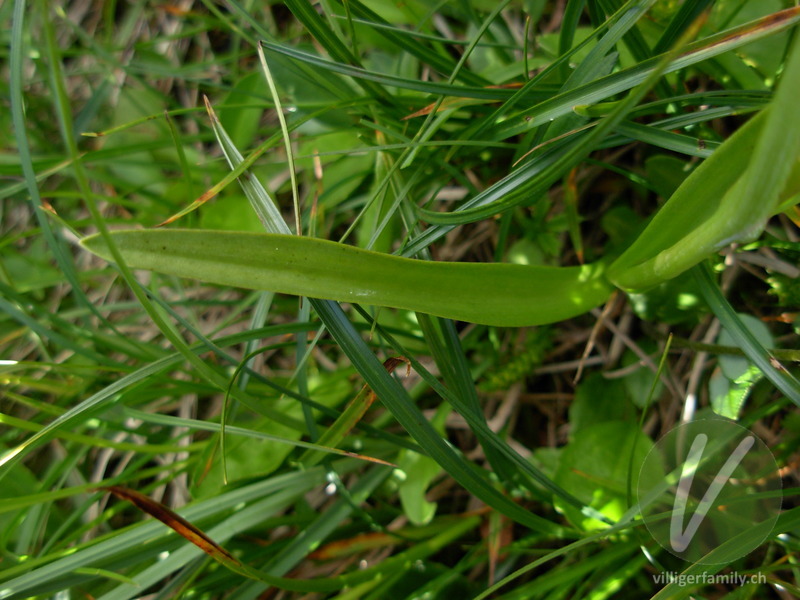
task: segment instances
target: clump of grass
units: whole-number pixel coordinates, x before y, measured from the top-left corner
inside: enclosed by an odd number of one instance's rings
[[[660,549],[642,525],[630,490],[640,458],[636,452],[679,422],[715,412],[751,428],[768,441],[784,474],[793,462],[800,391],[794,374],[795,304],[797,137],[792,135],[798,72],[791,40],[800,12],[788,3],[630,1],[408,4],[292,1],[268,5],[108,3],[99,11],[15,0],[0,7],[7,34],[3,173],[0,343],[4,357],[0,473],[0,598],[24,598],[67,593],[112,598],[188,596],[250,598],[263,594],[332,597],[634,598],[797,593],[791,563],[798,518],[788,475],[783,512],[765,545],[749,556],[715,565],[688,565]],[[741,588],[660,586],[651,575],[666,570],[711,574],[723,570],[765,572],[768,583]],[[144,264],[124,239],[144,239],[159,266]],[[75,243],[93,232],[95,248],[118,264],[116,271]],[[574,458],[590,439],[597,452]],[[323,279],[342,293],[320,292]],[[291,285],[273,284],[282,269]]]

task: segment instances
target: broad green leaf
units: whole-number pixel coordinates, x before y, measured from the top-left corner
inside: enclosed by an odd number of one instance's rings
[[[626,501],[626,488],[630,466],[634,487],[641,466],[653,443],[639,428],[638,424],[631,422],[611,421],[585,427],[578,431],[571,441],[561,452],[555,478],[555,482],[584,502],[596,509],[614,521],[619,520],[628,508]],[[576,526],[589,530],[608,526],[582,514],[574,507],[563,503],[559,497],[554,502]],[[633,461],[629,460],[633,450]],[[628,400],[619,397],[620,402]]]
[[[627,397],[624,382],[620,379],[606,379],[602,373],[593,373],[580,382],[576,390],[575,397],[569,408],[570,440],[574,439],[583,430],[607,422],[636,422],[636,412],[634,407]]]
[[[800,91],[800,44],[795,43],[772,104],[735,133],[690,175],[655,216],[634,244],[609,267],[609,276],[616,285],[629,290],[644,289],[673,278],[730,243],[752,241],[763,229],[768,218],[780,210],[784,200],[796,194],[800,167],[800,136],[785,134],[800,130],[800,113],[797,109],[797,98]]]
[[[743,324],[764,348],[772,348],[776,346],[775,341],[769,329],[764,322],[753,316],[748,314],[737,313],[738,318],[742,321]],[[749,361],[744,357],[724,354],[719,356],[719,364],[723,374],[729,379],[733,381],[745,374],[748,369]],[[722,346],[736,346],[736,340],[727,330],[723,328],[717,338],[716,343]]]
[[[715,371],[709,381],[709,392],[713,411],[718,415],[734,420],[738,420],[746,399],[752,388],[763,376],[757,367],[750,365],[743,374],[733,380],[727,378],[721,372]]]
[[[398,486],[398,492],[404,511],[410,522],[416,525],[423,525],[429,523],[436,513],[437,503],[427,501],[425,495],[430,485],[442,472],[440,465],[429,457],[407,450],[402,450],[398,462],[398,466],[404,475]],[[444,435],[444,427],[446,418],[451,412],[450,406],[446,403],[442,403],[439,408],[432,424],[439,433]]]
[[[602,264],[563,268],[505,264],[473,263],[445,263],[410,259],[372,252],[329,241],[285,235],[182,230],[114,231],[113,238],[129,266],[226,285],[286,293],[316,298],[408,309],[453,319],[502,326],[521,326],[555,322],[581,314],[604,302],[610,294],[610,287],[602,276]],[[107,259],[112,257],[102,237],[92,236],[82,241],[85,248]]]
[[[265,477],[272,473],[282,465],[285,459],[294,449],[290,442],[301,439],[301,432],[266,417],[254,417],[249,415],[239,424],[264,435],[259,439],[243,436],[234,436],[225,443],[224,450],[215,443],[207,444],[208,460],[204,460],[198,467],[193,488],[193,495],[197,498],[211,497],[220,493],[224,486],[221,452],[225,453],[226,476],[229,483],[252,477]],[[292,398],[281,398],[272,401],[272,408],[299,421],[302,417],[302,406]],[[328,406],[336,406],[344,397],[339,389],[335,396],[316,390],[312,397]],[[320,446],[333,445],[325,441],[319,441]],[[315,452],[319,457],[325,456],[322,452]]]

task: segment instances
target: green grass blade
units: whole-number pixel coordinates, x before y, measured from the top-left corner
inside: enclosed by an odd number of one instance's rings
[[[318,445],[336,448],[363,417],[376,398],[375,394],[365,385],[360,392],[349,402],[345,409],[332,425],[327,428],[317,441]],[[322,454],[308,450],[297,461],[306,467],[315,466],[324,458]],[[384,363],[388,371],[392,372],[397,365],[403,361],[399,359],[388,359]]]
[[[375,323],[376,328],[397,352],[407,357],[413,368],[434,391],[451,404],[456,411],[464,418],[479,439],[500,456],[504,457],[518,470],[527,477],[521,482],[537,496],[543,493],[551,493],[577,508],[589,516],[603,521],[608,520],[596,511],[583,505],[580,501],[555,483],[528,460],[524,458],[496,433],[489,428],[481,411],[476,411],[469,401],[469,395],[462,396],[445,387],[421,364],[413,357],[413,353],[408,352],[387,332]],[[364,312],[360,311],[364,317],[369,318]],[[537,485],[532,485],[529,480]]]
[[[555,532],[559,529],[554,523],[527,511],[496,490],[476,467],[469,463],[446,442],[425,418],[404,389],[384,368],[368,348],[336,303],[322,300],[312,300],[315,309],[339,344],[372,389],[397,420],[422,447],[444,470],[467,490],[490,506],[504,514],[511,519],[536,531]]]
[[[573,106],[601,102],[618,93],[628,90],[645,81],[664,59],[662,54],[610,75],[544,101],[527,110],[509,116],[492,130],[491,139],[500,140],[523,133],[570,112]],[[800,7],[794,7],[694,42],[686,47],[679,56],[670,62],[664,73],[676,71],[765,37],[787,29],[800,22]]]
[[[608,76],[542,102],[531,109],[506,118],[494,130],[493,139],[501,139],[524,132],[532,128],[569,113],[576,106],[596,103],[644,81],[663,57],[659,55],[630,68]],[[690,44],[681,57],[670,63],[666,72],[682,68],[739,46],[743,43],[776,33],[794,25],[800,20],[800,6],[746,24]],[[525,165],[463,205],[455,212],[472,209],[477,206],[496,201],[522,189],[528,196],[532,186],[522,188],[520,182],[532,179],[537,174],[532,170],[543,170],[559,158],[553,150],[541,156],[532,164]],[[433,225],[407,243],[403,250],[405,256],[413,255],[437,240],[453,229],[453,225]],[[704,206],[696,202],[693,210],[701,210]],[[515,197],[509,196],[507,200],[512,203]],[[730,172],[735,173],[737,169],[731,168]],[[635,282],[628,287],[637,287]],[[730,153],[733,157],[739,153]]]
[[[27,2],[23,0],[14,0],[9,57],[9,87],[13,133],[16,143],[15,151],[19,156],[24,181],[23,185],[30,196],[30,202],[39,227],[60,268],[78,301],[113,330],[113,326],[104,318],[82,290],[74,264],[61,235],[52,228],[47,216],[42,209],[42,203],[25,122],[25,103],[23,89],[23,58],[28,46],[24,37],[24,26]],[[45,45],[50,59],[55,83],[55,102],[60,115],[65,114],[65,95],[60,86],[60,57],[56,55],[51,25],[47,29],[47,41]],[[63,166],[72,165],[79,159],[75,151]],[[72,136],[72,129],[63,129],[65,135]]]
[[[283,45],[262,40],[261,44],[266,50],[287,56],[296,60],[321,69],[362,80],[379,83],[383,85],[401,88],[429,94],[486,100],[503,100],[513,95],[513,91],[502,88],[467,86],[418,80],[370,71],[363,68],[324,59],[315,55]],[[550,96],[552,89],[545,86],[540,86],[538,96]]]
[[[715,2],[712,0],[693,0],[695,1],[683,2],[682,4],[674,14],[667,28],[663,33],[656,44],[653,49],[653,53],[657,54],[666,51],[695,20],[708,8]]]
[[[311,34],[337,62],[360,67],[358,59],[342,41],[338,38],[333,30],[325,23],[312,5],[306,0],[286,0],[286,5]],[[355,80],[368,94],[390,104],[394,103],[392,96],[379,84],[369,79]]]
[[[250,203],[266,230],[272,233],[288,234],[290,232],[274,201],[259,180],[244,170],[237,178]],[[217,117],[207,98],[205,100],[207,110],[212,123],[212,127],[222,150],[231,168],[236,169],[242,165],[244,159],[235,146]]]
[[[424,63],[432,67],[441,74],[448,76],[456,71],[456,64],[450,56],[444,53],[436,52],[423,46],[407,37],[409,32],[392,26],[369,8],[358,0],[341,0],[341,3],[349,8],[353,15],[360,17],[373,27],[375,31],[382,36],[395,47],[403,50],[414,56]],[[489,81],[470,70],[458,70],[456,78],[471,86],[482,87],[490,85]],[[452,39],[446,41],[452,43]]]
[[[65,412],[17,447],[8,451],[0,457],[0,479],[6,476],[14,465],[35,448],[58,435],[58,430],[68,428],[91,415],[95,415],[101,408],[105,408],[123,391],[141,381],[145,380],[179,364],[184,356],[180,353],[174,353],[152,362],[124,376]],[[238,343],[254,336],[280,335],[294,330],[293,326],[274,326],[257,331],[233,335],[218,341],[222,343]],[[192,345],[191,350],[199,355],[207,349],[205,342]],[[233,357],[228,357],[232,364],[238,363]],[[250,372],[256,376],[260,374]]]
[[[576,31],[582,15],[586,0],[568,0],[562,18],[561,26],[559,34],[559,45],[558,49],[559,55],[565,55],[572,48]],[[569,71],[569,65],[564,63],[560,66],[561,72],[561,78],[566,81]]]
[[[207,350],[234,367],[239,366],[243,372],[258,382],[271,388],[277,393],[292,398],[324,415],[336,419],[340,416],[340,412],[275,382],[261,373],[254,370],[232,355],[221,348],[225,345],[255,340],[273,335],[295,334],[314,330],[314,325],[304,322],[298,322],[276,326],[272,326],[226,337],[215,342],[197,331],[192,332],[199,340],[199,344],[192,347],[193,351],[201,352]],[[420,448],[403,437],[389,433],[368,424],[360,423],[358,428],[375,437],[389,441],[399,448],[405,448],[415,452],[420,452]],[[257,404],[247,403],[256,412],[282,423],[298,431],[303,431],[303,425],[295,420],[277,415],[262,403]],[[184,318],[161,300],[155,301],[183,327],[189,327]],[[162,416],[152,414],[148,420],[154,422]],[[251,397],[235,394],[241,400]]]
[[[272,575],[283,575],[291,569],[309,553],[315,549],[339,527],[344,520],[350,518],[354,511],[354,507],[362,505],[373,493],[378,486],[385,482],[391,473],[391,469],[381,468],[373,468],[361,476],[348,492],[349,496],[340,498],[332,505],[326,508],[325,512],[319,515],[303,530],[302,534],[294,538],[287,547],[261,568],[262,572]],[[380,564],[375,567],[380,572],[386,572],[388,565]]]
[[[460,412],[468,410],[476,420],[486,423],[471,372],[453,322],[446,319],[435,319],[419,312],[417,318],[445,383],[460,401],[456,409]],[[483,434],[476,430],[477,436],[495,473],[504,481],[510,481],[515,468],[510,462]]]
[[[73,549],[47,564],[27,567],[28,572],[0,584],[0,598],[9,599],[30,597],[37,588],[50,584],[51,589],[62,589],[54,586],[62,584],[76,568],[92,565],[102,568],[107,568],[124,557],[138,554],[141,559],[153,557],[160,551],[156,540],[172,535],[159,521],[149,521],[127,530]],[[228,512],[247,503],[251,507],[256,505],[265,519],[268,512],[282,509],[296,497],[324,483],[324,470],[313,469],[306,472],[296,472],[274,477],[194,504],[178,511],[184,519],[195,522],[224,517]],[[244,525],[252,524],[252,515],[240,521],[220,523],[219,532],[212,530],[217,540],[226,540]],[[172,559],[177,562],[190,559],[201,552],[187,543],[178,557]],[[128,598],[141,593],[141,588],[121,586],[117,590],[118,598]],[[167,566],[162,577],[177,568],[176,562]],[[142,548],[149,547],[153,549],[142,554]]]
[[[484,202],[479,206],[472,208],[462,207],[458,210],[448,213],[441,213],[420,209],[421,216],[430,223],[442,225],[458,225],[484,219],[506,211],[522,203],[526,197],[534,197],[548,189],[551,185],[584,159],[599,145],[603,138],[617,126],[635,107],[655,84],[671,63],[681,47],[681,46],[663,55],[641,84],[630,91],[626,98],[618,103],[609,115],[601,120],[590,131],[568,145],[551,164],[543,168],[537,176],[526,183],[524,191],[516,189],[511,197],[502,198],[492,202]],[[632,11],[634,17],[629,20],[622,19],[618,25],[619,32],[616,28],[609,33],[613,41],[635,22],[635,17],[642,12]],[[696,33],[699,23],[686,33],[687,39],[682,39],[681,44]],[[576,72],[578,77],[583,77],[583,71]],[[602,39],[599,44],[604,44]]]
[[[644,125],[630,121],[626,121],[619,124],[614,130],[618,133],[627,137],[656,147],[681,153],[686,155],[707,158],[721,145],[715,142],[703,142],[702,148],[698,139],[652,125]]]
[[[263,47],[260,44],[257,49],[260,62],[268,84],[280,125],[286,153],[288,166],[291,182],[291,186],[295,219],[295,231],[296,235],[302,235],[301,227],[299,199],[294,156],[291,144],[291,139],[278,92],[270,69],[263,51]],[[275,233],[287,233],[287,231],[282,231],[276,230]],[[232,167],[237,166],[232,163]],[[283,219],[279,217],[283,224]],[[268,227],[266,231],[271,231]],[[257,182],[256,178],[253,182]]]
[[[724,297],[719,287],[713,280],[708,265],[694,268],[693,273],[705,300],[724,327],[736,341],[749,359],[758,367],[771,383],[796,405],[800,406],[800,382],[767,351],[744,324]]]

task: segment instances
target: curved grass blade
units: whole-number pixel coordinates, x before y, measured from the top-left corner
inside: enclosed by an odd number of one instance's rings
[[[573,106],[601,102],[613,95],[628,90],[645,81],[666,57],[661,54],[630,67],[551,98],[528,109],[510,116],[492,130],[491,139],[499,140],[523,133],[570,112]],[[792,7],[689,44],[675,60],[671,60],[664,73],[673,72],[762,38],[785,30],[800,21],[800,7]]]
[[[294,15],[335,60],[360,68],[360,64],[357,58],[353,53],[327,24],[322,19],[315,8],[306,0],[286,0],[285,4]],[[356,81],[366,92],[377,99],[390,104],[396,102],[391,95],[383,87],[374,80],[366,79]]]
[[[141,381],[147,379],[181,363],[184,357],[181,353],[173,353],[150,363],[122,377],[65,412],[19,445],[0,455],[0,480],[10,472],[14,465],[34,449],[57,435],[60,429],[70,427],[82,419],[86,419],[115,400],[122,391]],[[266,328],[253,333],[236,334],[218,341],[218,343],[237,343],[252,335],[277,335],[297,329],[296,325],[285,325]],[[205,343],[191,345],[191,351],[199,355],[208,348]]]
[[[628,69],[612,74],[601,79],[549,99],[528,110],[509,117],[493,129],[492,139],[503,139],[526,131],[570,112],[574,106],[601,102],[610,96],[628,89],[643,81],[664,56],[659,55]],[[677,70],[777,32],[785,30],[800,21],[800,7],[793,7],[690,44],[681,56],[668,66],[666,72]],[[456,212],[466,210],[490,202],[515,189],[518,176],[524,178],[523,168],[513,172],[501,181],[458,208]],[[405,256],[412,255],[427,247],[453,229],[454,225],[433,225],[411,240],[402,251]],[[546,155],[540,158],[532,168],[545,169]],[[526,84],[514,97],[523,95],[530,84]],[[535,174],[528,174],[528,180]]]
[[[312,66],[357,79],[380,83],[384,85],[425,93],[483,100],[505,100],[513,95],[513,90],[499,87],[487,87],[465,86],[417,80],[370,71],[363,68],[335,62],[286,46],[262,40],[261,44],[264,49],[284,55]],[[538,97],[551,97],[553,89],[547,86],[540,86]]]
[[[312,304],[342,349],[362,376],[395,418],[436,462],[465,489],[487,504],[515,521],[536,531],[557,534],[561,528],[554,523],[526,510],[498,491],[485,477],[485,472],[468,461],[443,438],[426,419],[420,410],[413,402],[408,393],[384,368],[355,330],[338,304],[330,301],[311,299]]]
[[[629,519],[624,519],[608,528],[595,533],[590,534],[578,540],[552,551],[524,566],[518,569],[492,585],[481,593],[475,596],[474,600],[483,600],[491,596],[503,587],[540,566],[552,560],[561,556],[567,555],[582,547],[592,544],[617,533],[629,529],[633,526]]]
[[[378,486],[384,483],[393,471],[375,468],[364,473],[348,490],[338,476],[335,478],[338,498],[333,504],[328,506],[309,523],[305,526],[301,534],[295,537],[265,564],[261,567],[260,571],[272,575],[282,575],[289,571],[311,553],[340,527],[345,520],[360,518],[370,520],[369,514],[357,514],[365,512],[361,507],[372,495]],[[390,572],[390,564],[378,563],[374,567],[376,573]],[[331,475],[330,470],[328,474],[329,480]],[[258,586],[263,590],[265,586]]]
[[[675,13],[669,24],[652,50],[655,55],[665,51],[674,44],[686,28],[700,16],[707,8],[713,4],[713,0],[695,0],[691,2],[684,2]]]
[[[771,383],[796,405],[800,406],[800,381],[795,377],[772,356],[761,344],[744,324],[724,297],[718,285],[713,281],[708,264],[694,268],[693,273],[705,300],[724,327],[731,335],[747,356],[763,373]]]
[[[474,516],[457,522],[452,527],[407,551],[386,560],[372,568],[347,574],[327,578],[305,579],[295,579],[272,575],[243,563],[188,520],[165,506],[134,490],[118,486],[111,486],[100,490],[109,492],[121,499],[130,502],[143,511],[160,521],[230,570],[251,579],[285,590],[305,592],[315,592],[335,591],[351,585],[378,577],[394,568],[401,568],[434,552],[457,539],[478,525],[480,519]]]
[[[453,322],[446,319],[435,319],[419,312],[417,318],[444,381],[459,402],[455,402],[451,400],[451,404],[459,413],[469,411],[472,419],[479,421],[488,429],[477,392],[476,386]],[[493,470],[502,482],[512,481],[516,466],[495,447],[487,436],[478,429],[473,429]]]
[[[615,129],[617,133],[628,138],[646,143],[653,146],[685,154],[689,156],[696,156],[708,159],[721,144],[712,141],[704,142],[701,147],[699,139],[690,136],[673,132],[654,125],[644,125],[630,121],[626,121],[619,124]]]
[[[3,575],[14,578],[0,583],[0,599],[29,598],[43,585],[55,582],[62,584],[69,579],[75,569],[89,565],[105,568],[126,567],[133,563],[155,559],[165,532],[162,523],[149,521],[98,541],[93,541],[43,557],[33,557],[21,564],[5,571]],[[324,470],[315,468],[304,472],[295,472],[276,476],[190,505],[180,509],[181,516],[188,521],[199,521],[213,519],[219,524],[208,533],[218,540],[224,540],[275,513],[286,509],[298,497],[325,482]],[[189,560],[184,551],[195,549],[187,545],[133,577],[139,582],[142,575],[155,568],[169,569],[150,583],[156,583],[174,570],[176,561]],[[112,597],[119,598],[139,597],[141,589],[122,586],[114,590]],[[341,465],[345,471],[354,468],[355,461],[346,461]]]
[[[649,72],[643,82],[630,91],[624,100],[615,105],[610,114],[598,122],[591,130],[575,138],[557,157],[534,178],[526,183],[526,195],[517,190],[510,196],[472,208],[465,208],[447,213],[442,213],[418,209],[427,222],[442,225],[458,225],[484,219],[498,213],[504,212],[520,204],[526,198],[543,192],[596,149],[606,135],[612,131],[635,107],[656,83],[667,69],[684,44],[696,34],[702,23],[698,21],[686,32],[676,48],[661,56],[654,68]],[[620,21],[619,30],[626,29],[621,25],[632,26],[634,22]],[[615,36],[622,33],[615,28],[609,35],[615,41]],[[581,76],[581,72],[576,71],[576,76]]]
[[[507,464],[526,476],[519,482],[535,495],[551,493],[579,509],[583,514],[601,521],[609,522],[607,517],[583,503],[556,484],[530,461],[524,458],[503,439],[489,427],[482,412],[476,410],[471,404],[469,397],[460,395],[458,389],[454,391],[440,383],[437,378],[413,357],[413,353],[408,352],[379,324],[372,322],[373,326],[391,346],[396,352],[408,356],[412,367],[417,373],[438,395],[449,403],[467,422],[472,430],[484,446],[488,459],[490,447],[497,457],[505,457]],[[362,309],[356,308],[369,323],[371,317]],[[505,473],[505,469],[499,470],[492,464],[499,476]]]
[[[349,402],[342,413],[331,426],[327,428],[317,441],[317,444],[309,444],[307,449],[297,461],[307,468],[317,465],[324,457],[323,453],[313,451],[318,449],[310,446],[319,446],[325,449],[334,449],[336,453],[341,453],[346,451],[336,450],[337,446],[363,417],[378,396],[368,386],[364,386],[360,392]],[[393,373],[396,367],[407,360],[401,357],[393,357],[384,361],[384,366],[389,373]],[[391,464],[370,458],[371,460],[385,464]]]
[[[111,233],[120,251],[131,266],[226,285],[348,302],[356,302],[412,310],[454,319],[500,326],[518,326],[551,323],[579,315],[604,302],[612,290],[604,278],[602,264],[558,268],[509,264],[468,263],[445,263],[408,259],[364,250],[324,240],[283,235],[189,230],[128,230]],[[113,258],[102,236],[94,235],[81,241],[85,248],[107,259]]]
[[[405,51],[432,67],[442,75],[449,75],[455,71],[456,63],[450,56],[444,53],[437,53],[432,50],[426,51],[425,47],[407,37],[411,32],[394,27],[358,0],[338,0],[341,4],[345,5],[352,13],[368,21],[359,21],[373,27],[376,32],[388,40],[392,46]],[[457,77],[469,85],[481,87],[491,85],[489,81],[470,70],[458,70]],[[446,43],[456,43],[455,40],[447,39]]]
[[[239,183],[257,214],[261,222],[267,230],[273,233],[289,233],[289,232],[274,200],[258,179],[254,177],[245,170],[238,178]],[[203,98],[215,135],[232,170],[240,166],[245,161],[235,146],[220,122],[207,97]]]
[[[231,169],[221,180],[201,194],[198,198],[182,209],[157,225],[164,226],[174,222],[201,206],[216,196],[228,185],[237,179],[242,181],[251,176],[248,170],[264,152],[272,148],[278,141],[283,139],[283,131],[278,131],[262,142],[245,158],[237,157],[238,151],[231,142],[220,146],[224,149],[236,150],[225,155],[228,160],[235,163]],[[349,100],[335,103],[308,114],[298,119],[288,126],[289,131],[293,131],[304,124],[329,112],[351,106],[355,106],[365,103],[361,98],[357,100]],[[212,120],[212,126],[217,136],[227,136],[227,134],[218,122],[216,116],[209,113]],[[125,127],[131,125],[126,123]],[[208,113],[208,106],[205,107]],[[97,152],[91,155],[96,156]]]

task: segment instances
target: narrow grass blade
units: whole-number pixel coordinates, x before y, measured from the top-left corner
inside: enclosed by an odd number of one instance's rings
[[[335,591],[354,584],[380,577],[396,568],[403,568],[445,546],[474,528],[480,522],[477,517],[467,518],[424,543],[417,544],[414,548],[384,561],[370,569],[328,578],[304,579],[295,579],[271,575],[260,569],[254,568],[240,561],[188,520],[161,504],[133,490],[115,486],[106,490],[128,501],[168,526],[228,569],[245,577],[285,590],[305,592],[318,592]],[[0,594],[0,598],[8,597]]]
[[[314,550],[341,526],[342,522],[352,517],[358,507],[360,507],[391,474],[391,469],[375,468],[366,472],[348,489],[337,486],[338,499],[303,529],[302,534],[297,536],[275,556],[261,568],[261,571],[273,575],[283,575]],[[392,568],[383,562],[374,566],[377,572],[386,573]]]
[[[238,178],[239,182],[247,197],[266,230],[272,233],[288,234],[290,232],[274,201],[259,180],[245,171]],[[234,169],[240,166],[244,160],[218,119],[208,99],[204,97],[205,105],[212,123],[213,130],[231,168]]]
[[[561,153],[534,178],[526,183],[524,193],[520,190],[514,190],[514,194],[509,198],[503,198],[472,208],[463,207],[459,210],[448,213],[442,213],[419,209],[423,218],[430,223],[442,225],[459,225],[490,217],[495,214],[504,212],[520,204],[526,198],[543,192],[592,152],[606,135],[627,116],[655,84],[671,63],[681,48],[681,46],[661,56],[652,70],[648,72],[647,77],[628,94],[624,100],[618,103],[609,115],[601,120],[590,130],[569,143]],[[681,45],[696,34],[701,24],[696,22],[694,27],[685,34],[686,38],[680,41]],[[623,20],[621,25],[633,25]],[[613,30],[614,34],[621,33]]]
[[[665,51],[674,44],[674,43],[691,23],[695,21],[703,12],[713,4],[713,0],[694,0],[696,1],[684,2],[675,12],[667,28],[663,33],[654,47],[653,52],[657,54]]]
[[[755,364],[777,389],[798,406],[800,406],[800,382],[767,351],[744,324],[724,297],[719,287],[712,279],[710,269],[706,264],[694,268],[693,273],[705,300],[724,327],[737,342],[748,358]]]
[[[524,509],[504,495],[491,485],[481,470],[467,461],[448,444],[425,418],[406,392],[393,377],[389,375],[352,326],[339,306],[333,302],[321,300],[312,300],[315,309],[350,360],[396,419],[435,461],[468,491],[487,504],[515,521],[536,531],[557,532],[560,528],[555,524]]]
[[[283,132],[279,131],[266,139],[246,157],[237,161],[235,154],[231,153],[227,155],[228,160],[234,159],[236,165],[218,182],[207,190],[185,208],[157,225],[162,226],[172,223],[201,206],[216,196],[226,187],[241,177],[243,179],[250,176],[247,171],[263,153],[270,149],[283,139]],[[366,100],[359,99],[330,105],[315,111],[302,118],[295,121],[288,127],[289,131],[293,131],[302,125],[316,118],[323,116],[332,111],[362,104]],[[91,157],[96,157],[98,153],[94,153]]]
[[[61,556],[35,557],[6,574],[14,577],[0,584],[0,598],[26,598],[33,595],[32,591],[47,583],[64,582],[77,568],[92,565],[103,568],[116,564],[120,567],[130,563],[132,554],[148,560],[157,558],[158,542],[168,532],[160,522],[150,521],[103,539],[79,545],[64,552]],[[252,524],[257,515],[249,514],[256,510],[262,520],[275,511],[283,510],[299,496],[325,482],[323,469],[312,469],[304,472],[295,472],[273,477],[186,507],[178,511],[181,517],[189,522],[216,519],[220,524],[207,533],[216,539],[224,541]],[[114,598],[128,598],[140,595],[142,589],[132,586],[114,592]],[[195,552],[195,547],[187,545],[158,564],[180,559],[187,549]],[[173,567],[155,579],[153,584],[170,574]],[[346,471],[351,469],[342,464],[339,468]],[[139,574],[134,579],[139,580]]]
[[[511,573],[476,596],[473,600],[484,600],[515,580],[558,557],[568,555],[581,548],[597,542],[615,534],[632,528],[631,522],[621,522],[609,528],[596,533],[593,533],[562,547],[552,551],[524,566]]]
[[[366,385],[348,404],[342,413],[331,426],[326,429],[315,445],[325,448],[336,448],[352,429],[364,416],[377,397],[375,393]],[[309,444],[309,449],[297,461],[306,467],[316,466],[324,457],[324,455],[314,451]],[[404,362],[403,358],[397,357],[384,360],[384,366],[389,373],[393,372],[395,368]]]
[[[721,144],[714,142],[705,142],[701,143],[698,139],[654,126],[644,125],[630,121],[626,121],[621,123],[615,128],[616,132],[631,139],[643,142],[652,146],[681,153],[686,155],[704,158],[709,158]]]
[[[154,361],[122,377],[110,385],[90,396],[55,419],[24,442],[0,456],[0,480],[10,472],[13,466],[35,448],[58,435],[59,430],[68,428],[109,405],[119,394],[134,384],[147,379],[181,363],[184,357],[181,353],[174,353]],[[217,342],[222,344],[246,341],[249,337],[256,336],[279,335],[293,330],[292,326],[275,326],[259,331],[234,335]],[[192,345],[191,351],[199,354],[207,350],[206,343]],[[228,357],[233,365],[238,361]],[[256,376],[260,374],[250,373]]]
[[[216,560],[230,568],[243,566],[238,560],[197,527],[164,505],[135,490],[119,486],[100,487],[98,491],[110,492],[118,498],[129,502],[166,525]]]
[[[23,90],[23,59],[28,45],[25,38],[24,22],[26,15],[26,0],[15,0],[11,28],[11,40],[9,52],[9,89],[14,138],[26,189],[29,195],[32,209],[46,242],[78,301],[113,331],[115,326],[110,324],[83,292],[73,261],[59,232],[53,229],[44,210],[32,157],[25,119],[25,102]],[[53,102],[60,122],[63,138],[69,151],[69,160],[64,163],[72,166],[80,178],[80,157],[73,135],[68,104],[61,71],[61,57],[56,46],[52,24],[47,20],[44,45],[50,64],[53,88]]]
[[[431,50],[413,40],[409,40],[407,36],[409,32],[394,27],[358,0],[340,0],[342,4],[347,6],[353,14],[363,19],[395,47],[400,48],[417,58],[424,63],[432,67],[441,74],[448,76],[456,71],[456,64],[449,55]],[[489,86],[490,82],[470,70],[459,70],[456,77],[468,85],[482,87]],[[452,43],[452,39],[446,41]]]
[[[335,34],[329,26],[325,24],[315,8],[306,0],[286,0],[285,4],[296,17],[335,60],[346,64],[360,66],[358,60],[351,51]],[[390,104],[395,103],[389,93],[380,85],[373,80],[357,80],[360,86],[370,95]]]
[[[505,100],[513,94],[513,90],[493,86],[481,87],[457,85],[417,80],[369,71],[363,68],[331,61],[284,45],[263,41],[260,44],[267,50],[281,54],[321,69],[362,80],[378,82],[384,85],[425,93],[483,100]],[[540,88],[542,94],[536,94],[542,97],[546,94],[547,88]]]
[[[296,235],[302,235],[301,226],[298,187],[294,158],[289,131],[283,111],[279,95],[263,50],[263,48],[260,44],[257,49],[260,62],[271,93],[280,125],[286,153],[288,166],[290,177],[295,219],[295,231]],[[285,231],[275,231],[275,233],[285,233]],[[267,231],[272,231],[268,226]]]
[[[424,314],[418,314],[417,318],[423,330],[426,340],[446,384],[461,402],[453,407],[459,412],[469,410],[473,418],[485,424],[486,420],[482,410],[473,378],[453,322],[447,319],[436,319]],[[486,436],[477,431],[475,432],[494,471],[502,481],[510,481],[516,469],[509,459],[498,450]]]
[[[549,99],[526,110],[510,115],[492,130],[490,139],[499,140],[523,133],[570,112],[573,106],[601,102],[618,93],[628,90],[645,81],[664,58],[662,53],[638,64]],[[666,68],[665,73],[673,72],[791,27],[800,21],[800,7],[793,7],[700,40],[688,45]]]
[[[496,433],[489,428],[481,411],[476,411],[469,401],[469,395],[461,396],[441,384],[436,377],[414,358],[412,353],[408,352],[381,326],[373,323],[374,326],[396,351],[408,357],[412,367],[433,390],[449,403],[465,419],[476,436],[500,455],[505,457],[517,470],[527,477],[521,481],[535,495],[551,493],[579,509],[586,515],[601,521],[608,521],[605,517],[590,507],[584,506],[582,502],[557,485],[547,476],[528,460],[524,458]],[[363,317],[369,320],[369,315],[360,310]]]

